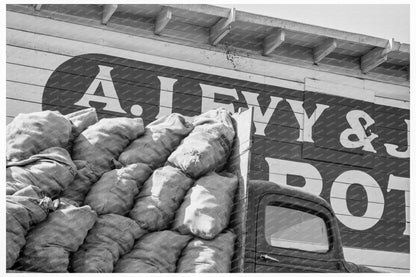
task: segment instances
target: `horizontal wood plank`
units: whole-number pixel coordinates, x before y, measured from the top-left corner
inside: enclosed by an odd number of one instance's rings
[[[389,99],[401,100],[409,102],[410,100],[410,88],[406,86],[401,86],[384,83],[372,81],[370,80],[364,80],[364,89],[374,91],[376,97],[391,98]]]
[[[232,70],[210,66],[206,66],[202,64],[193,64],[186,62],[171,59],[167,59],[139,53],[134,51],[126,50],[89,43],[70,40],[20,31],[9,29],[7,32],[8,35],[6,39],[8,45],[37,50],[45,52],[56,53],[66,56],[76,56],[88,53],[95,53],[108,55],[162,65],[175,67],[188,70],[210,74],[214,72],[218,75],[232,78],[260,83],[265,83],[288,88],[290,89],[303,90],[304,84],[283,79],[267,77],[261,75],[249,74]]]
[[[400,99],[406,98],[404,93],[405,88],[400,86],[394,86],[390,85],[384,89],[382,85],[374,86],[376,85],[371,86],[371,89],[366,88],[364,82],[361,88],[338,84],[321,80],[315,80],[307,78],[305,80],[305,90],[315,92],[356,99],[372,103],[406,109],[410,109],[410,102]],[[397,99],[392,98],[388,98],[377,96],[380,95],[387,95],[393,97],[395,89],[398,93]],[[385,92],[390,88],[390,92],[388,93]]]
[[[43,50],[26,48],[27,47],[18,47],[11,45],[6,45],[7,59],[7,63],[22,65],[37,68],[47,69],[53,71],[58,68],[58,66],[77,54],[76,52],[72,53],[74,55],[68,56],[71,54],[68,50],[64,55],[57,47],[54,52],[47,52]],[[236,89],[258,92],[267,90],[271,95],[275,90],[275,86],[277,86],[284,92],[280,96],[285,98],[287,96],[293,99],[302,99],[303,91],[295,91],[285,90],[284,83],[278,82],[273,82],[274,79],[267,79],[267,87],[263,87],[261,83],[249,82],[252,80],[243,80],[246,82],[238,82],[238,79],[228,80],[220,75],[218,79],[213,75],[209,75],[210,79],[215,80],[212,82],[208,82],[207,78],[208,76],[195,72],[188,72],[180,78],[185,78],[189,79],[189,82],[201,82],[218,86],[229,86],[231,81],[236,87]],[[158,67],[150,64],[145,67],[139,65],[141,64],[140,60],[129,59],[128,63],[122,58],[117,60],[112,58],[111,62],[115,65],[119,65],[131,71],[136,68],[142,70],[158,75],[163,72],[156,69]],[[71,72],[70,70],[60,69],[64,72]],[[184,71],[178,68],[178,72],[184,72]],[[88,62],[88,58],[85,58],[84,62]],[[302,86],[297,88],[303,89],[303,84]],[[142,82],[146,82],[145,78]]]
[[[6,81],[6,97],[12,99],[25,101],[38,103],[41,104],[42,102],[42,96],[44,88],[41,86],[34,85],[16,82],[10,81]]]
[[[16,47],[11,45],[6,45],[6,62],[11,64],[22,65],[35,68],[47,69],[53,71],[63,63],[73,57],[71,56],[56,53],[46,52],[41,50],[37,50],[29,48]]]
[[[45,88],[42,80],[46,79],[51,73],[52,71],[13,64],[7,64],[7,70],[12,77],[7,78],[7,84],[6,95],[8,98],[19,99],[26,101],[34,101],[32,102],[42,103],[42,95]],[[287,131],[295,134],[291,139],[296,139],[298,137],[299,131],[303,129],[303,121],[301,121],[299,128],[292,111],[265,109],[277,114],[278,120],[265,121],[262,117],[256,117],[254,121],[255,127],[259,124],[268,125],[271,130],[277,128],[278,128],[280,135],[287,135]],[[198,104],[191,106],[187,109],[175,110],[178,112],[180,111],[186,114],[193,113],[197,114],[201,113],[200,106],[200,102],[204,100],[200,96],[184,94],[180,92],[175,92],[175,99],[188,99],[193,98]],[[62,94],[71,92],[79,98],[85,92],[79,91],[70,91],[59,87],[59,83],[55,85],[57,86],[49,87],[61,92]],[[158,107],[160,103],[154,103],[151,101],[144,99],[140,104],[150,104]],[[126,98],[122,95],[120,95],[120,100],[124,100],[135,101],[132,99]],[[13,73],[23,72],[25,74],[13,74]],[[261,108],[257,106],[253,109],[258,110]],[[293,120],[286,121],[293,116]],[[289,126],[290,131],[284,126]]]
[[[42,87],[45,86],[49,78],[53,71],[43,69],[35,68],[13,64],[6,64],[6,80],[40,86]]]
[[[279,170],[275,168],[270,168],[270,170],[269,175],[273,175],[275,179],[282,179],[285,175],[280,174],[280,173],[276,173],[277,170],[279,172]],[[367,190],[370,192],[377,190],[377,188],[374,188],[374,186],[369,185],[365,183],[359,185],[363,186]],[[312,181],[321,180],[323,179],[319,179],[308,177],[304,178],[306,182]],[[335,193],[332,195],[336,198],[344,199],[342,198],[346,196]],[[335,180],[326,180],[326,182],[332,183]],[[410,188],[406,190],[402,190],[405,191],[410,192]],[[356,200],[360,200],[357,198],[358,199],[353,198],[351,199]],[[342,183],[344,182],[336,182],[338,183]],[[374,202],[377,203],[382,203],[380,202]],[[344,183],[346,184],[348,184],[349,183]]]
[[[8,76],[16,77],[23,77],[15,79],[6,78],[14,81],[39,85],[41,86],[45,84],[44,81],[38,82],[42,80],[46,80],[51,73],[62,63],[68,60],[70,57],[62,55],[45,52],[12,46],[6,46],[7,57],[7,61],[12,64],[8,64],[9,69],[7,70]],[[292,112],[292,108],[287,105],[282,105],[278,104],[278,109],[288,110],[288,112]],[[273,110],[262,105],[262,113],[273,113]],[[377,117],[376,120],[377,125],[383,124],[379,121],[384,117]],[[303,108],[293,111],[296,113],[303,114]],[[197,97],[190,94],[190,97],[194,97],[196,102],[201,100]],[[42,69],[49,69],[49,73],[39,70]],[[300,128],[302,131],[303,127],[303,121],[301,121]],[[38,78],[39,74],[43,74],[43,77]],[[338,110],[344,107],[340,107],[335,108]],[[182,93],[179,89],[176,93]],[[275,111],[275,113],[280,113],[280,111]],[[140,83],[138,88],[139,90],[141,85]],[[184,91],[182,92],[186,94],[188,92]],[[390,118],[392,116],[384,115]],[[114,81],[119,82],[115,78]],[[284,104],[284,100],[280,103]],[[255,109],[259,106],[255,105]],[[18,67],[22,65],[25,67]],[[19,74],[23,72],[25,74]],[[332,104],[328,103],[332,107]],[[356,107],[354,104],[352,107]],[[259,122],[265,122],[260,120]],[[270,89],[273,90],[272,86]]]
[[[410,110],[410,101],[396,100],[396,99],[381,97],[376,96],[374,100],[374,103],[380,105],[395,107],[403,109]]]
[[[42,111],[42,105],[39,103],[25,101],[12,99],[6,99],[6,112],[7,116],[14,117],[21,113],[27,113],[38,112]]]
[[[329,82],[321,80],[306,78],[305,81],[305,90],[315,92],[322,93],[356,99],[368,102],[374,102],[374,91],[366,90],[362,87],[353,87],[341,84]]]

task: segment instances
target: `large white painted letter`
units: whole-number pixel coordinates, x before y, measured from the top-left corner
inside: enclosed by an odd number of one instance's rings
[[[355,230],[365,230],[372,227],[381,219],[384,209],[384,196],[376,180],[371,176],[363,171],[355,170],[351,170],[345,172],[338,176],[336,180],[333,183],[330,194],[330,199],[331,205],[338,219],[346,226]],[[367,210],[363,216],[355,216],[350,213],[347,204],[347,189],[353,184],[360,184],[366,192],[368,201],[367,206]]]
[[[313,165],[306,163],[272,158],[266,157],[265,159],[269,166],[269,181],[281,184],[287,185],[287,175],[294,175],[303,177],[305,180],[305,185],[301,188],[308,192],[316,195],[320,195],[322,191],[323,185],[322,178],[319,172]]]
[[[385,143],[384,145],[386,148],[387,153],[392,156],[400,158],[409,158],[410,156],[410,147],[408,146],[406,150],[407,151],[401,152],[397,151],[398,147],[397,145]],[[410,122],[409,120],[405,120],[407,127],[407,142],[409,146],[410,140],[409,141],[410,130]]]
[[[233,97],[236,100],[238,100],[238,95],[236,90],[234,89],[230,89],[214,86],[204,84],[200,84],[202,90],[202,94],[201,113],[204,113],[210,110],[220,108],[224,108],[228,111],[232,113],[234,113],[235,112],[234,105],[231,103],[228,104],[215,102],[215,94],[220,94]]]
[[[173,99],[173,87],[177,80],[178,79],[166,78],[168,77],[157,76],[157,77],[160,81],[160,94],[159,111],[158,115],[156,117],[157,119],[161,117],[169,115],[172,113]]]
[[[314,142],[312,136],[312,128],[315,123],[319,118],[325,109],[326,109],[330,106],[316,103],[316,109],[309,118],[303,106],[303,102],[297,100],[285,99],[290,105],[298,122],[299,126],[299,138],[296,140],[299,141]]]
[[[361,110],[353,110],[347,113],[346,118],[348,122],[351,127],[343,131],[340,135],[340,143],[346,148],[356,148],[363,147],[362,150],[377,153],[371,143],[374,139],[379,136],[373,133],[369,135],[366,134],[366,130],[367,130],[369,126],[373,125],[375,122],[367,113]],[[357,137],[357,140],[351,140],[349,136],[354,135]],[[365,121],[365,125],[363,127],[359,119],[363,119]]]
[[[409,236],[410,234],[410,179],[408,178],[395,176],[391,174],[390,173],[388,183],[387,192],[389,192],[392,190],[397,190],[404,191],[405,193],[405,212],[406,222],[405,229],[403,234]]]
[[[104,110],[121,113],[127,113],[122,108],[119,101],[112,79],[110,72],[113,68],[111,67],[99,65],[99,72],[88,88],[80,100],[74,104],[79,106],[90,107],[90,101],[105,103],[106,104],[103,109]],[[95,95],[95,93],[100,84],[101,84],[103,91],[104,96]],[[135,110],[139,111],[140,109],[131,107]],[[132,105],[135,106],[140,106],[138,105]]]
[[[254,113],[253,118],[254,116],[254,124],[256,128],[255,134],[260,135],[265,135],[265,130],[275,109],[278,104],[283,98],[279,97],[271,96],[270,103],[263,115],[258,100],[259,94],[246,91],[242,91],[246,101],[249,108],[253,106]]]

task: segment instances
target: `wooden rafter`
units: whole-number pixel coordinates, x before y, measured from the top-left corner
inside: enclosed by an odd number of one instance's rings
[[[231,9],[229,14],[227,18],[223,18],[219,20],[216,24],[211,27],[210,32],[210,43],[215,46],[216,45],[231,31],[231,27],[233,22],[235,22],[235,8],[234,8],[232,9]]]
[[[116,10],[118,6],[117,4],[107,4],[103,5],[103,11],[102,20],[102,24],[107,24],[110,19]]]
[[[263,46],[263,55],[267,56],[268,55],[269,55],[278,47],[284,42],[285,38],[285,34],[284,30],[280,29],[276,29],[273,33],[269,35],[264,39]]]
[[[167,7],[163,7],[159,13],[156,20],[154,32],[156,34],[160,34],[162,31],[167,25],[172,18],[172,11],[171,9]]]
[[[337,40],[332,38],[328,38],[321,44],[317,46],[313,49],[314,63],[317,64],[325,57],[335,50],[337,46]]]
[[[361,57],[361,69],[364,74],[365,74],[372,70],[378,66],[386,61],[387,61],[387,55],[392,51],[396,51],[401,48],[401,44],[392,39],[387,42],[385,47],[383,48],[375,48],[371,50],[365,54]]]

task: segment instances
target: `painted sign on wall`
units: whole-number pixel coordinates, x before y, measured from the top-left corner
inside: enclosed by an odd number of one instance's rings
[[[142,117],[146,124],[162,116],[175,112],[191,117],[215,108],[223,107],[233,113],[241,107],[254,107],[255,134],[252,151],[250,178],[267,180],[299,187],[325,198],[332,206],[340,223],[342,239],[345,246],[402,252],[409,252],[409,156],[409,111],[341,97],[296,90],[239,80],[99,54],[87,54],[70,59],[57,68],[49,78],[43,93],[42,108],[58,110],[65,114],[88,107],[97,107],[100,118],[117,116]]]

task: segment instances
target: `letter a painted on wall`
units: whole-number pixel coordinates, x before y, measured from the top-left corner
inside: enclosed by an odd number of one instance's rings
[[[105,103],[103,110],[111,111],[121,113],[126,113],[121,107],[120,102],[115,89],[110,73],[113,68],[111,67],[99,65],[99,72],[93,81],[88,88],[83,96],[78,102],[74,103],[76,105],[90,107],[90,101]],[[101,84],[104,96],[96,95],[95,94],[100,84]]]

